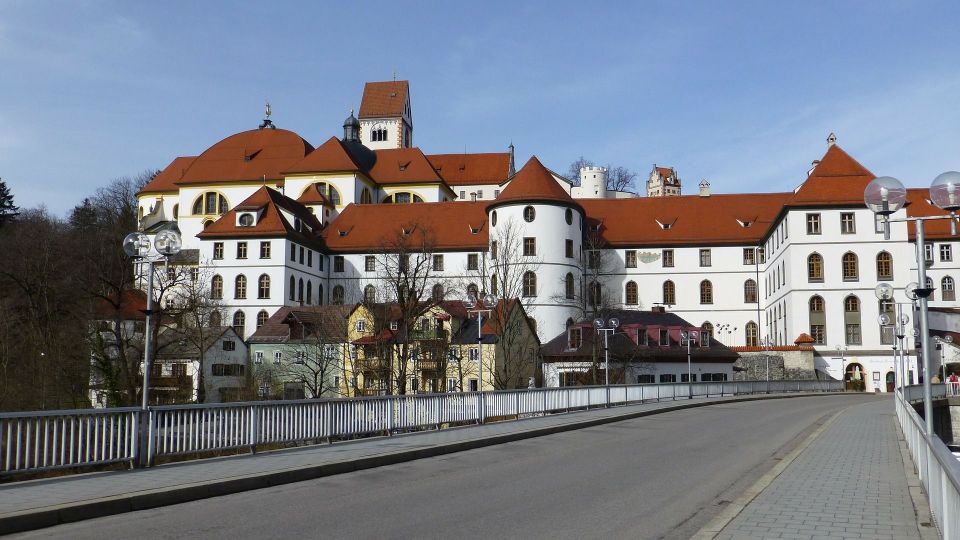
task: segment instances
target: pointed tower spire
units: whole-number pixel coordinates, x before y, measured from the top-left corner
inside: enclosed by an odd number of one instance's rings
[[[515,165],[515,149],[514,145],[511,140],[508,148],[509,150],[509,163],[508,178],[514,176],[516,172]]]

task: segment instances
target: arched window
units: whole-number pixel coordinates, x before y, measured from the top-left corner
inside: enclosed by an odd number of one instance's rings
[[[376,288],[372,284],[368,284],[364,289],[364,302],[368,303],[372,303],[376,302]]]
[[[927,275],[925,282],[926,283],[925,287],[932,290],[933,289],[933,281],[931,277]],[[935,295],[933,291],[931,291],[931,292],[928,298],[928,301],[932,301],[935,299]]]
[[[591,306],[595,308],[603,304],[602,299],[602,287],[600,283],[595,281],[591,282],[588,288],[589,294],[589,302]]]
[[[179,204],[175,204],[173,207],[172,211],[173,219],[177,219],[179,214]]]
[[[344,290],[342,286],[338,285],[333,287],[331,297],[331,304],[336,305],[342,305],[344,301]]]
[[[494,210],[491,215],[491,226],[494,227],[497,225],[498,217],[497,211],[495,210]]]
[[[241,274],[235,278],[235,299],[246,299],[247,289],[247,281],[245,276]]]
[[[308,280],[306,283],[306,304],[312,304],[312,281]]]
[[[528,271],[523,274],[523,297],[533,297],[537,295],[537,280],[536,275],[533,271]]]
[[[490,289],[491,293],[495,295],[499,294],[498,291],[498,283],[496,274],[492,274],[494,275],[491,275],[490,285]]]
[[[813,254],[809,255],[807,260],[808,280],[810,282],[823,282],[823,261],[822,256],[814,252]]]
[[[265,324],[269,317],[267,311],[262,310],[258,312],[256,319],[256,326],[258,329]]]
[[[269,299],[270,295],[270,276],[266,274],[262,274],[258,279],[258,299]]]
[[[758,326],[755,322],[751,321],[746,324],[745,329],[745,342],[746,346],[750,346],[755,347],[759,346]]]
[[[294,276],[290,276],[289,281],[289,300],[294,301],[296,298],[296,280]]]
[[[844,313],[846,345],[858,345],[862,344],[860,317],[860,301],[855,295],[849,295],[844,300]]]
[[[625,303],[630,305],[634,305],[638,304],[638,287],[635,281],[628,281],[625,287]]]
[[[708,339],[712,339],[714,335],[714,326],[709,322],[704,322],[701,326],[703,332],[707,335]]]
[[[947,301],[955,301],[955,284],[953,278],[949,276],[944,276],[941,281],[941,288],[942,300]]]
[[[565,328],[569,329],[569,328],[575,324],[575,322],[572,318],[568,318],[565,324]]]
[[[302,278],[300,278],[298,282],[297,300],[302,304],[304,299],[304,282]]]
[[[433,286],[432,291],[432,298],[434,302],[441,302],[444,298],[445,293],[443,285],[438,283]]]
[[[220,311],[215,310],[210,313],[209,318],[209,327],[220,327],[222,323]]]
[[[243,311],[236,311],[233,317],[233,328],[237,335],[242,338],[244,337],[245,315]]]
[[[387,196],[382,201],[382,203],[393,203],[397,204],[414,203],[420,203],[424,202],[423,198],[416,194],[409,192],[398,192]]]
[[[210,299],[223,299],[223,278],[219,275],[214,275],[211,280]]]
[[[370,191],[368,188],[364,188],[361,193],[360,202],[362,204],[368,204],[372,203],[372,196]]]
[[[534,221],[536,214],[535,208],[531,206],[528,206],[524,208],[523,214],[525,221],[530,222]]]
[[[381,125],[375,125],[371,130],[371,142],[378,142],[387,141],[388,133],[387,129]]]
[[[575,282],[572,273],[567,273],[565,279],[565,293],[566,299],[575,299]]]
[[[703,280],[700,284],[700,304],[713,304],[713,292],[712,283],[708,280]]]
[[[893,280],[893,270],[892,257],[890,253],[883,251],[878,254],[876,259],[877,275],[877,280]]]
[[[478,286],[474,283],[469,283],[466,289],[468,297],[472,297],[479,300],[478,290],[479,292]]]
[[[850,251],[842,256],[842,276],[844,281],[856,281],[858,278],[858,260],[856,255]]]
[[[339,206],[341,203],[341,196],[337,189],[331,184],[324,182],[318,182],[307,188],[308,189],[314,189],[335,206]]]
[[[808,303],[809,307],[808,317],[809,317],[810,336],[813,338],[815,343],[821,345],[826,344],[825,332],[826,324],[826,318],[823,297],[816,295],[811,297]]]
[[[193,215],[220,215],[226,212],[228,208],[227,200],[224,196],[216,192],[211,191],[200,195],[195,201],[193,205]]]
[[[756,281],[752,279],[747,279],[744,284],[744,303],[758,303],[757,285]]]
[[[666,305],[671,306],[676,304],[675,290],[675,286],[673,282],[668,280],[663,283],[662,292],[662,303]]]

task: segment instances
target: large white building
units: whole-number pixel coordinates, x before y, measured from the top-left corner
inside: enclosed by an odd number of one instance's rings
[[[195,264],[209,274],[211,294],[223,303],[222,319],[247,337],[281,306],[390,300],[378,255],[409,234],[429,238],[435,292],[462,298],[468,289],[510,294],[514,289],[535,321],[541,341],[547,342],[595,306],[644,309],[661,304],[693,324],[701,324],[726,346],[790,345],[804,333],[813,337],[819,370],[838,378],[843,370],[866,379],[867,390],[884,389],[894,370],[892,331],[879,325],[878,316],[891,308],[874,297],[874,287],[883,281],[897,288],[897,301],[906,301],[901,289],[916,276],[912,228],[894,222],[891,240],[885,241],[872,213],[863,204],[863,188],[875,176],[830,139],[825,153],[792,193],[711,194],[705,182],[697,196],[629,197],[606,192],[601,169],[582,170],[583,185],[577,189],[533,158],[515,172],[513,152],[477,154],[425,154],[412,144],[414,130],[407,82],[367,83],[359,117],[348,116],[342,138],[331,137],[316,148],[298,135],[265,122],[260,128],[229,136],[198,155],[176,158],[139,193],[141,226],[148,233],[175,226],[183,233],[185,248],[197,250]],[[927,230],[929,275],[935,289],[931,306],[955,307],[955,280],[960,271],[952,256],[955,240],[939,222]],[[925,199],[925,190],[909,190],[909,203],[893,217],[941,213]],[[654,167],[662,188],[670,177],[679,192],[679,179]]]

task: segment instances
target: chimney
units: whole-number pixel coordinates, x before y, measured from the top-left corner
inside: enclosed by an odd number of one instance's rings
[[[710,197],[710,183],[704,178],[699,185],[699,197]]]
[[[472,203],[477,201],[477,193],[475,192],[471,192],[470,195]]]

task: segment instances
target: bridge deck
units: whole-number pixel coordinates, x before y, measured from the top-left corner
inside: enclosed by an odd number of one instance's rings
[[[527,438],[680,408],[741,400],[764,399],[760,397],[714,398],[643,404],[460,428],[242,456],[165,465],[149,469],[90,474],[0,486],[0,534],[170,504],[363,469]],[[724,521],[723,538],[748,536],[771,537],[778,526],[787,534],[813,527],[817,531],[837,531],[845,533],[826,537],[917,538],[918,524],[909,496],[907,479],[899,450],[891,403],[885,400],[876,405],[866,404],[854,406],[818,434],[807,447],[798,448],[798,457],[751,502],[739,505],[743,511],[731,521]],[[769,530],[748,529],[756,524]],[[797,393],[771,397],[799,397]],[[855,528],[860,537],[849,532]]]

